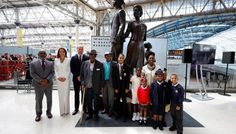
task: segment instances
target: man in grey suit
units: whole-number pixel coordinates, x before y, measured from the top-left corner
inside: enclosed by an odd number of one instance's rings
[[[98,121],[99,118],[98,114],[99,106],[99,98],[100,90],[103,89],[104,81],[104,77],[103,64],[97,60],[96,59],[97,54],[96,50],[90,50],[92,51],[88,53],[90,59],[86,61],[83,62],[81,68],[80,77],[82,88],[86,90],[87,100],[87,106],[89,114],[87,118],[86,116],[86,120],[92,119],[94,113],[94,120],[97,121]],[[95,105],[92,105],[93,104]]]
[[[125,5],[124,0],[113,0],[113,5],[116,10],[115,14],[112,21],[111,28],[111,36],[110,40],[112,44],[111,52],[113,53],[113,60],[116,61],[117,61],[119,53],[123,53],[123,44],[125,40],[124,33],[126,21],[126,16],[125,12],[122,8],[122,5]]]
[[[46,60],[47,53],[44,51],[39,51],[38,56],[40,59],[31,63],[30,66],[30,73],[33,79],[32,84],[34,86],[35,90],[36,110],[36,116],[35,121],[37,122],[41,120],[42,108],[42,102],[44,94],[46,95],[47,101],[47,109],[46,114],[49,119],[53,117],[51,113],[52,101],[52,91],[53,81],[54,71],[54,67],[52,62]]]

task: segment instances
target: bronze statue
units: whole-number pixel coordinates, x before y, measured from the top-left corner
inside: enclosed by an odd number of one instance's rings
[[[110,40],[112,44],[111,52],[113,53],[113,60],[117,61],[118,55],[123,52],[123,44],[125,40],[124,36],[124,32],[126,20],[126,16],[125,12],[122,8],[122,5],[125,5],[124,0],[113,0],[113,6],[115,7],[116,11],[116,12],[113,18],[111,26],[111,38]]]
[[[127,48],[127,52],[126,63],[130,65],[131,68],[142,67],[144,64],[144,46],[143,44],[145,40],[146,42],[146,37],[147,27],[144,23],[140,21],[140,17],[142,16],[143,12],[142,8],[140,5],[136,5],[133,9],[135,20],[136,21],[129,22],[128,25],[127,29],[125,33],[125,37],[127,38],[131,32],[132,34]]]

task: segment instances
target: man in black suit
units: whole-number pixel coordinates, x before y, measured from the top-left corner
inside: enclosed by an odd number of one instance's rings
[[[125,58],[123,54],[119,54],[118,58],[118,62],[117,65],[114,66],[113,73],[113,84],[115,91],[115,103],[114,108],[117,113],[116,118],[117,119],[120,117],[118,116],[123,116],[123,121],[125,122],[127,118],[128,111],[127,110],[127,103],[126,98],[129,91],[130,73],[130,67],[126,64],[124,62]],[[122,102],[120,102],[120,99],[122,99]]]
[[[70,67],[71,67],[71,71],[73,75],[73,82],[75,94],[74,99],[74,108],[75,108],[72,114],[73,115],[77,114],[78,112],[80,101],[80,94],[79,96],[81,85],[80,77],[80,73],[82,62],[83,62],[89,59],[89,57],[83,54],[84,51],[83,46],[78,46],[77,51],[78,49],[78,54],[77,54],[71,58]],[[85,107],[82,109],[85,110]]]
[[[94,118],[95,121],[98,121],[99,117],[98,115],[99,107],[99,96],[100,92],[104,87],[104,73],[103,64],[97,60],[96,59],[97,54],[96,50],[91,50],[91,52],[89,52],[89,56],[90,58],[89,60],[82,63],[80,75],[82,87],[84,87],[86,93],[88,113],[89,113],[88,117],[85,119],[88,120]]]

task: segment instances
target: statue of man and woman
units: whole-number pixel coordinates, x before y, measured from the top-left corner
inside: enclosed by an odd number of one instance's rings
[[[141,6],[139,5],[134,6],[133,11],[133,13],[135,20],[128,23],[128,26],[126,32],[125,29],[125,21],[126,23],[125,16],[125,12],[122,7],[125,3],[124,4],[124,0],[114,0],[113,3],[114,8],[115,6],[116,11],[115,15],[112,21],[111,31],[111,40],[112,46],[111,51],[113,54],[113,60],[117,60],[118,55],[123,52],[123,43],[125,42],[125,38],[127,38],[131,32],[131,37],[128,44],[126,58],[125,62],[132,68],[141,67],[144,65],[144,59],[145,55],[144,48],[144,41],[146,41],[146,37],[147,27],[140,19],[143,14],[143,10]]]

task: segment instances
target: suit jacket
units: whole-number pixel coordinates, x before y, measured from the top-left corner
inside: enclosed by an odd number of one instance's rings
[[[118,89],[121,94],[122,91],[123,93],[125,89],[129,89],[130,77],[130,68],[127,64],[123,64],[123,70],[121,75],[122,79],[121,81],[120,78],[119,65],[120,64],[116,63],[113,68],[113,83],[114,89]]]
[[[45,60],[45,69],[44,71],[41,64],[41,60],[36,60],[38,61],[31,62],[30,65],[30,72],[32,79],[33,77],[32,85],[35,87],[42,87],[42,85],[40,83],[41,80],[46,79],[49,81],[49,86],[52,86],[53,84],[53,77],[55,72],[54,71],[54,66],[52,62]]]
[[[110,80],[112,83],[113,88],[114,87],[113,80],[113,74],[114,76],[113,70],[116,65],[117,64],[113,61],[111,61],[110,66]],[[104,69],[104,81],[105,79],[105,62],[103,63]]]
[[[99,91],[99,90],[104,87],[104,73],[103,64],[100,62],[96,60],[95,61],[93,70],[92,81],[93,88],[95,91]],[[82,86],[83,84],[87,89],[88,85],[89,78],[90,74],[89,76],[90,70],[90,60],[88,60],[82,63],[80,75],[81,82]]]
[[[165,92],[164,90],[165,94],[165,104],[170,104],[171,98],[171,92],[172,84],[170,80],[166,81],[168,82],[164,81],[164,82],[167,86],[167,88],[165,88]]]
[[[167,83],[163,82],[160,86],[157,82],[158,81],[155,81],[151,83],[151,88],[150,99],[153,105],[157,106],[158,105],[163,105],[165,102],[165,91],[167,87]]]
[[[71,59],[70,65],[71,71],[73,75],[73,79],[76,79],[77,81],[77,77],[81,75],[80,74],[81,66],[83,62],[89,59],[89,57],[83,54],[82,58],[82,62],[81,61],[80,62],[79,58],[77,53],[76,55],[74,55]]]

